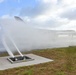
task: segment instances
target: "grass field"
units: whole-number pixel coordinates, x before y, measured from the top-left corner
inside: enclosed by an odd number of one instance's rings
[[[60,48],[48,49],[38,50],[34,50],[27,53],[31,53],[39,55],[44,57],[49,58],[55,60],[52,62],[50,62],[42,64],[30,66],[25,67],[21,67],[12,69],[4,70],[5,71],[0,71],[0,75],[76,75],[76,47],[69,47],[65,48]],[[5,53],[3,54],[0,55],[1,56],[8,55]]]

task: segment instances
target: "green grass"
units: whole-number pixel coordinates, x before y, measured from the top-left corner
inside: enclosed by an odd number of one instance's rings
[[[52,62],[45,63],[31,66],[29,66],[25,67],[27,66],[12,69],[4,70],[5,71],[0,71],[0,75],[76,75],[76,47],[68,47],[64,48],[60,48],[48,49],[34,50],[26,53],[31,53],[45,57],[51,59],[55,60]],[[0,56],[4,56],[8,54],[4,54],[0,55]]]
[[[59,73],[58,71],[56,75],[65,75],[65,73],[60,71]]]

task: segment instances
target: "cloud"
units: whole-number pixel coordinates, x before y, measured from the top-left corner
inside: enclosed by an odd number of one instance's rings
[[[46,12],[50,7],[50,5],[46,4],[46,7],[44,4],[40,3],[34,7],[27,7],[21,8],[20,15],[21,16],[25,16],[34,17],[42,14]]]
[[[54,28],[56,27],[60,29],[60,27],[64,27],[65,29],[68,29],[68,28],[66,28],[66,26],[69,27],[70,30],[70,27],[69,26],[71,25],[72,26],[72,23],[74,24],[75,22],[71,20],[75,20],[76,18],[75,16],[76,16],[76,1],[75,0],[68,0],[66,1],[66,0],[37,0],[41,2],[41,4],[43,4],[43,8],[45,6],[48,5],[47,10],[45,9],[43,13],[36,16],[35,17],[34,19],[36,19],[36,22],[39,23],[40,25],[44,27],[48,27],[48,28],[54,27]],[[72,23],[70,23],[72,21]],[[59,27],[59,26],[61,26]],[[38,21],[38,22],[37,22]],[[73,22],[74,22],[74,23]]]
[[[9,15],[3,15],[1,18],[3,19],[7,19],[12,17],[8,14]]]
[[[57,8],[57,0],[37,0],[38,1],[38,4],[35,7],[27,7],[27,8],[22,8],[20,12],[20,16],[27,16],[27,17],[31,18],[31,21],[33,23],[34,27],[36,25],[40,26],[41,25],[41,26],[45,26],[45,27],[55,27],[56,26],[57,27],[57,24],[59,26],[59,20],[58,23],[57,23],[57,13],[60,12],[59,9]],[[56,18],[56,19],[55,19]],[[53,19],[53,20],[52,19]],[[54,21],[55,20],[55,21]]]
[[[67,6],[69,5],[70,6],[74,6],[75,5],[76,7],[76,0],[62,0],[62,3]]]
[[[68,19],[57,17],[54,18],[54,17],[41,16],[40,16],[36,18],[34,18],[32,22],[36,23],[32,25],[34,25],[41,28],[47,28],[45,29],[49,28],[49,29],[53,28],[57,28],[68,23],[70,21]]]
[[[0,0],[0,3],[4,2],[4,0]]]
[[[61,14],[61,17],[64,18],[68,18],[70,20],[76,20],[76,8],[72,8],[68,10],[67,10]]]
[[[62,26],[66,26],[67,25],[68,27],[71,20],[75,20],[76,18],[75,17],[76,13],[75,15],[76,9],[76,1],[74,0],[66,0],[68,1],[64,0],[36,0],[37,2],[37,4],[35,6],[21,7],[18,12],[14,12],[16,13],[11,16],[13,16],[17,14],[17,16],[20,16],[21,17],[30,24],[30,26],[44,27],[47,28],[57,28],[55,27],[59,28],[59,25],[61,27]],[[4,18],[8,18],[6,17],[10,18],[10,16],[9,15],[5,15],[1,17]]]
[[[75,30],[76,32],[76,20],[73,20],[67,23],[68,24],[62,25],[60,26],[59,29],[64,30]]]
[[[46,4],[48,3],[55,4],[57,3],[57,0],[37,0],[39,1]]]

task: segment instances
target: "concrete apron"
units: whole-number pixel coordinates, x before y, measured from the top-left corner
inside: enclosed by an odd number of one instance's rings
[[[42,57],[34,54],[28,54],[24,55],[27,56],[33,59],[34,59],[34,60],[23,62],[16,63],[12,64],[6,59],[10,57],[9,56],[5,57],[0,57],[0,70],[4,70],[12,68],[20,67],[25,66],[36,65],[37,64],[49,62],[53,61],[53,60]]]

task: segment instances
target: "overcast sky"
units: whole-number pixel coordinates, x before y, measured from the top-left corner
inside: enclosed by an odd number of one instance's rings
[[[62,30],[60,29],[72,29],[76,30],[76,0],[0,0],[0,19],[4,19],[7,18],[5,19],[12,18],[14,16],[18,16],[22,18],[26,21],[27,21],[27,23],[33,26],[39,27],[40,28],[51,29],[53,28]]]

